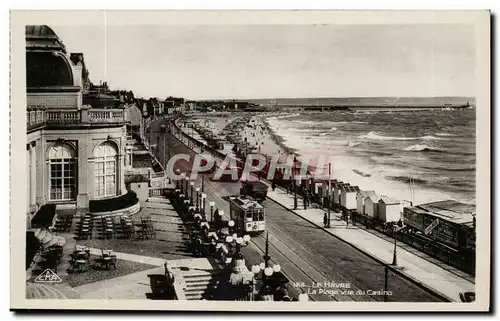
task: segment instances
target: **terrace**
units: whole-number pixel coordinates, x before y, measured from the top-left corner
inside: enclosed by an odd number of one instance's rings
[[[28,108],[27,113],[27,130],[29,131],[39,129],[45,127],[63,127],[79,125],[86,126],[112,126],[121,125],[127,122],[129,122],[123,109],[97,109],[93,108],[83,109],[58,109],[60,110],[47,109],[42,106],[33,106]]]

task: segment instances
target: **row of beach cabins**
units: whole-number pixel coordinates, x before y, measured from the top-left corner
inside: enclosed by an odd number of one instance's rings
[[[330,198],[333,208],[338,209],[345,210],[349,212],[356,211],[358,215],[366,217],[366,221],[370,221],[374,220],[383,223],[399,222],[402,218],[403,208],[412,206],[411,202],[397,200],[384,195],[380,195],[372,190],[366,191],[362,190],[357,186],[353,186],[346,182],[339,181],[335,179],[331,181],[331,191]],[[311,187],[312,180],[298,178],[317,202],[326,207],[328,204],[329,188],[330,188],[328,180],[316,180]]]

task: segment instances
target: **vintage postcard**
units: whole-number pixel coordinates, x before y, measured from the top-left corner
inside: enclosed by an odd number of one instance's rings
[[[486,311],[490,310],[490,14],[486,11],[126,11],[98,10],[90,11],[11,11],[11,309],[267,311]]]

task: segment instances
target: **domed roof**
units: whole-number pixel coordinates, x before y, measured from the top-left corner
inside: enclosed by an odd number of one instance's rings
[[[51,28],[45,25],[27,25],[25,28],[26,46],[27,50],[33,49],[40,50],[61,51],[65,53],[66,49],[63,43]]]
[[[26,31],[26,37],[34,38],[38,37],[43,38],[58,38],[54,31],[49,27],[45,25],[27,25],[25,29]]]

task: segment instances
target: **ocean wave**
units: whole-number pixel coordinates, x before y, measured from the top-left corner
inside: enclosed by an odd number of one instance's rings
[[[347,144],[348,147],[355,147],[359,145],[360,144],[362,143],[358,141],[349,141]]]
[[[435,133],[436,136],[450,137],[455,136],[456,136],[456,135],[449,133],[441,132],[443,133]]]
[[[412,140],[421,139],[418,137],[400,137],[384,136],[380,135],[373,131],[363,135],[361,135],[358,137],[362,139],[379,140]]]
[[[328,130],[330,131],[334,131],[338,129],[336,127],[332,127]]]
[[[408,147],[404,149],[404,151],[421,152],[444,152],[438,148],[430,146],[426,144],[417,144]]]
[[[446,140],[443,138],[441,138],[430,135],[425,135],[427,136],[420,137],[420,139],[427,140]]]
[[[430,135],[428,135],[420,137],[405,137],[385,136],[381,135],[376,132],[372,131],[368,133],[363,135],[358,136],[363,139],[378,140],[398,140],[402,141],[411,140],[446,140],[445,138],[441,138]]]
[[[325,136],[329,134],[328,132],[322,132],[324,133],[320,133],[319,136]]]
[[[436,171],[440,171],[459,172],[472,172],[476,171],[476,170],[475,166],[471,167],[454,167],[456,168],[451,167],[431,166],[418,166],[424,169]]]
[[[270,120],[281,119],[288,118],[296,116],[298,116],[301,114],[299,113],[295,113],[293,114],[289,114],[277,116],[273,116],[266,119]]]

